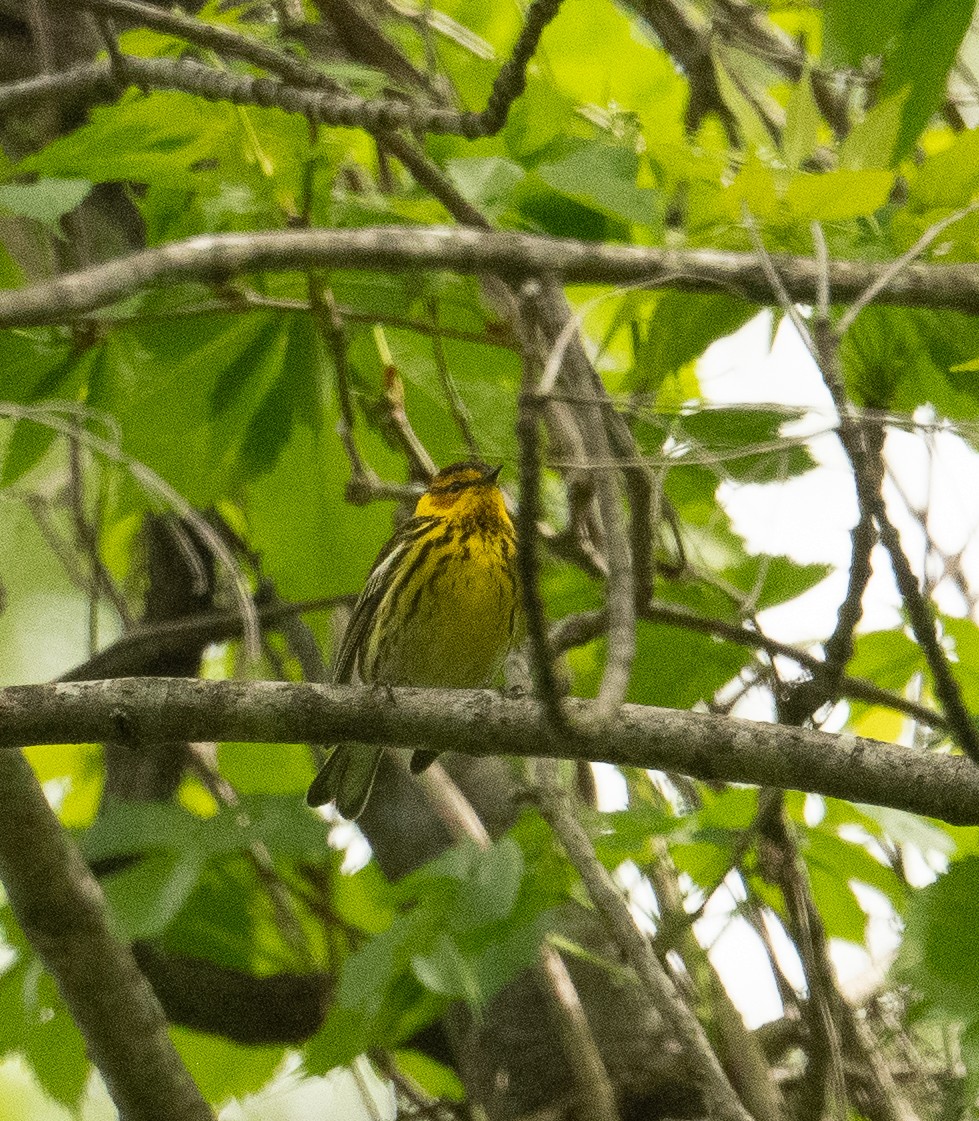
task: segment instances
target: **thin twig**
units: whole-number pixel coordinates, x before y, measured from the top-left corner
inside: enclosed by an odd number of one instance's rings
[[[206,22],[197,18],[137,0],[64,0],[69,6],[119,17],[134,25],[148,27],[178,37],[224,56],[242,59],[300,86],[326,89],[338,94],[347,94],[346,89],[327,75],[294,56],[220,24]]]
[[[826,673],[826,662],[809,652],[771,638],[756,629],[702,616],[680,605],[656,601],[638,613],[645,620],[716,637],[750,648],[763,650],[772,655],[789,658],[818,678]],[[927,726],[938,729],[948,729],[948,722],[942,714],[887,690],[866,679],[843,675],[838,682],[839,695],[896,710]],[[560,651],[592,641],[604,632],[606,624],[603,611],[592,611],[569,616],[555,624],[551,632],[551,642],[554,649]]]
[[[947,228],[979,209],[979,200],[930,226],[904,254],[886,266],[883,270],[859,297],[853,301],[840,318],[836,330],[841,338],[853,323],[859,314],[923,253],[928,246]]]
[[[743,222],[748,231],[759,262],[782,311],[788,316],[815,363],[819,364],[819,356],[809,328],[791,297],[770,255],[765,247],[756,223],[746,202],[742,208]],[[824,272],[817,265],[817,274],[816,278],[817,292],[824,283]]]
[[[517,516],[518,550],[517,557],[533,680],[549,720],[555,728],[567,733],[567,724],[561,704],[561,692],[554,669],[553,656],[548,639],[544,606],[539,587],[538,524],[540,516],[540,419],[536,391],[537,381],[536,352],[533,342],[539,286],[534,282],[528,282],[524,290],[524,315],[516,317],[524,336],[522,388],[518,404],[517,429],[520,500]]]
[[[395,363],[382,328],[375,324],[373,334],[382,366],[383,393],[388,419],[409,462],[410,477],[427,482],[435,475],[438,469],[429,452],[415,432],[407,413],[405,405],[404,385]]]
[[[77,438],[89,449],[122,466],[148,492],[161,500],[181,517],[190,523],[213,554],[222,564],[231,578],[232,588],[242,616],[244,638],[249,658],[257,660],[260,647],[258,624],[246,577],[221,538],[201,515],[172,487],[147,465],[125,452],[112,440],[98,436],[82,427],[80,421],[92,418],[92,412],[72,402],[52,403],[42,406],[31,406],[0,403],[0,414],[20,420],[30,420],[52,429],[69,438]],[[69,418],[65,420],[61,414],[66,412]]]

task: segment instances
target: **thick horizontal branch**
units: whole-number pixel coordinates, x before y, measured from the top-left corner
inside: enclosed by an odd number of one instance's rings
[[[769,785],[893,807],[959,824],[979,824],[979,768],[966,758],[920,752],[847,734],[836,736],[808,730],[688,712],[627,705],[597,733],[580,732],[578,739],[556,738],[536,701],[508,699],[493,691],[449,691],[163,678],[131,678],[102,681],[20,686],[0,690],[0,747],[106,741],[139,743],[153,741],[327,742],[350,739],[390,744],[417,744],[474,755],[512,755],[584,759],[681,772],[697,778]],[[570,700],[567,712],[577,728],[586,729],[595,707],[588,701]]]
[[[604,244],[515,233],[459,228],[386,227],[349,230],[300,230],[198,236],[137,253],[23,289],[0,291],[0,327],[60,323],[114,302],[154,283],[182,281],[225,281],[241,273],[319,268],[380,269],[404,273],[430,268],[468,274],[491,273],[510,278],[547,275],[569,282],[636,284],[701,292],[730,291],[765,305],[775,301],[757,254],[712,250],[677,250]],[[979,265],[915,265],[903,270],[877,298],[877,302],[979,313]],[[838,259],[828,265],[832,298],[843,303],[857,298],[877,277],[882,266]],[[819,262],[805,257],[783,256],[772,258],[792,299],[814,302],[820,280]]]

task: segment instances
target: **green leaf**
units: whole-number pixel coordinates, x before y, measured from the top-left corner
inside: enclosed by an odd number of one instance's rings
[[[954,209],[966,206],[971,202],[979,184],[979,129],[970,129],[957,134],[947,148],[926,158],[908,172],[909,205],[926,212],[941,209]]]
[[[786,190],[785,201],[794,216],[801,220],[812,221],[841,221],[858,217],[871,216],[886,204],[895,180],[895,172],[883,170],[839,170],[815,174],[800,172],[793,176]]]
[[[632,149],[590,143],[579,148],[559,162],[539,165],[535,173],[544,183],[572,199],[613,218],[646,226],[655,226],[659,218],[655,194],[651,189],[637,187],[638,158]]]
[[[673,628],[640,622],[637,627],[637,648],[628,698],[630,702],[686,709],[698,702],[712,699],[717,690],[733,678],[752,659],[750,652],[705,636],[679,631]],[[597,686],[597,676],[587,684],[593,689]]]
[[[782,438],[782,426],[800,418],[797,411],[764,408],[715,406],[676,413],[640,414],[633,423],[633,432],[645,452],[662,454],[667,440],[670,444],[670,459],[681,467],[685,464],[701,464],[716,470],[702,474],[706,494],[712,496],[722,478],[755,483],[777,482],[812,469],[816,464],[804,444]]]
[[[701,792],[701,806],[695,817],[698,829],[721,829],[736,831],[748,829],[755,824],[758,812],[758,791],[750,788],[728,787],[716,790],[706,786]]]
[[[913,676],[924,668],[924,660],[918,645],[901,630],[891,630],[858,634],[855,639],[854,656],[847,669],[854,676],[868,679],[883,688],[900,693],[906,688]]]
[[[493,845],[476,859],[471,873],[459,893],[450,921],[452,929],[461,932],[504,920],[510,916],[516,904],[525,872],[523,856],[519,847],[512,838],[504,837]]]
[[[793,599],[817,585],[831,573],[832,566],[820,564],[799,565],[787,557],[762,555],[750,557],[733,567],[725,569],[724,574],[726,579],[745,592],[756,610],[762,610]]]
[[[733,848],[727,843],[717,843],[701,840],[671,844],[670,852],[678,871],[686,873],[697,886],[710,890],[717,886],[734,865],[734,857]]]
[[[294,424],[300,422],[307,424],[315,431],[319,430],[323,410],[321,388],[324,372],[325,358],[313,318],[306,316],[293,316],[286,320],[285,348],[281,355],[279,370],[247,427],[240,455],[246,477],[255,477],[268,471],[273,467],[287,443]]]
[[[945,96],[951,67],[974,14],[973,0],[919,0],[908,12],[909,18],[902,28],[891,56],[885,63],[884,74],[879,93],[883,99],[905,89],[910,91],[902,116],[902,123],[895,154],[899,157],[909,153],[932,115],[937,112]]]
[[[882,892],[898,913],[902,911],[908,894],[907,889],[893,869],[871,854],[861,841],[844,839],[831,829],[822,826],[806,830],[802,851],[811,871],[819,867],[831,880],[835,876],[838,883],[854,881],[865,884]]]
[[[452,1102],[464,1102],[466,1095],[465,1087],[455,1072],[450,1068],[421,1052],[412,1050],[400,1049],[394,1052],[392,1058],[402,1074],[413,1082],[428,1096]]]
[[[87,179],[41,178],[31,184],[0,184],[0,212],[36,220],[57,234],[61,233],[58,223],[63,216],[76,208],[91,191],[93,184]]]
[[[446,172],[464,196],[488,215],[498,217],[505,213],[513,204],[513,190],[526,176],[524,169],[514,162],[498,156],[451,159],[446,163]]]
[[[785,125],[782,134],[782,149],[786,163],[791,169],[798,169],[816,149],[822,119],[813,95],[811,79],[809,74],[805,73],[792,89],[786,109]]]
[[[245,1046],[214,1035],[205,1034],[173,1025],[170,1029],[171,1037],[183,1062],[206,1101],[216,1106],[262,1089],[280,1066],[287,1053],[285,1048],[280,1046]]]
[[[901,128],[902,116],[909,91],[905,89],[889,97],[877,101],[851,130],[841,144],[838,157],[840,169],[854,172],[871,169],[886,169],[891,168]]]
[[[16,959],[0,975],[0,1053],[19,1052],[23,1054],[44,1090],[57,1101],[72,1110],[77,1109],[91,1071],[84,1041],[65,1005],[51,976],[43,968],[8,909],[0,911],[5,944],[16,952]]]
[[[316,773],[307,744],[218,743],[217,748],[217,762],[221,774],[241,795],[296,795],[304,793]]]
[[[268,896],[266,888],[257,881],[253,865],[243,857],[232,856],[213,860],[204,865],[202,872],[186,903],[166,929],[161,939],[162,946],[169,952],[207,960],[228,968],[248,972],[268,972],[270,960],[280,968],[279,962],[291,960],[273,921],[267,914]]]
[[[17,174],[32,173],[54,177],[64,176],[81,177],[95,183],[119,180],[177,186],[195,185],[201,178],[195,168],[219,151],[232,120],[233,108],[226,103],[210,102],[180,92],[158,91],[148,94],[133,94],[116,105],[91,109],[88,122],[20,161],[16,168]]]
[[[445,933],[441,933],[427,953],[415,955],[411,963],[414,974],[425,987],[436,994],[454,999],[461,999],[474,1006],[481,1003],[482,995],[477,978],[464,955],[460,951],[458,945]]]
[[[354,874],[339,874],[335,876],[332,885],[332,900],[337,912],[347,923],[368,934],[379,934],[390,926],[397,913],[391,899],[390,885],[375,862],[371,862]]]
[[[824,13],[825,53],[828,60],[837,65],[860,67],[866,57],[884,54],[893,48],[894,43],[913,6],[913,0],[899,0],[887,5],[860,5],[849,3],[845,0],[826,0],[823,7]]]
[[[658,837],[681,833],[691,833],[691,823],[669,814],[663,807],[637,804],[624,811],[603,814],[601,820],[603,828],[593,839],[596,854],[602,863],[612,872],[625,861],[632,860],[640,864],[651,860],[655,851],[655,842]]]
[[[842,0],[827,0],[825,7],[825,41],[828,57],[834,64],[861,67],[867,58],[882,58],[883,73],[878,92],[883,100],[902,92],[907,94],[894,156],[900,157],[908,152],[944,97],[949,72],[973,14],[972,0],[899,0],[887,5],[861,5]]]
[[[658,295],[635,355],[635,369],[629,380],[629,389],[656,391],[666,375],[677,372],[688,363],[701,356],[710,344],[736,331],[755,315],[757,309],[737,297],[676,292],[665,292]]]
[[[964,702],[969,711],[973,714],[979,713],[979,627],[970,619],[964,619],[942,616],[941,623],[944,631],[954,639],[956,659],[953,665],[953,673],[961,688]]]
[[[979,896],[979,857],[972,856],[952,864],[947,873],[932,884],[913,893],[907,906],[905,937],[896,963],[899,975],[911,981],[930,1009],[943,1017],[971,1022],[979,1020],[979,958],[975,953],[975,901]]]
[[[187,902],[200,877],[203,862],[199,853],[191,852],[185,858],[171,853],[144,856],[124,870],[103,878],[103,888],[121,936],[129,940],[152,937],[161,934]]]

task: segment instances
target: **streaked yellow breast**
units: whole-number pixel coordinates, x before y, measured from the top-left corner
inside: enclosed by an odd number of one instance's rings
[[[418,541],[403,565],[404,578],[394,580],[378,610],[378,617],[360,663],[361,679],[398,685],[464,688],[486,685],[497,675],[513,637],[519,608],[515,563],[515,541],[510,521],[481,524],[471,519],[445,519],[443,527]]]

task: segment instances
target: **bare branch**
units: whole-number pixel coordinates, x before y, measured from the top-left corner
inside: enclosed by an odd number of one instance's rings
[[[64,0],[69,6],[119,17],[131,25],[148,27],[176,36],[225,56],[242,59],[300,86],[327,89],[347,96],[347,91],[337,82],[302,60],[225,26],[205,21],[138,0]]]
[[[383,133],[402,128],[459,135],[471,139],[495,135],[503,127],[512,104],[525,88],[527,67],[545,27],[556,15],[562,0],[534,0],[513,53],[498,74],[486,106],[482,112],[462,112],[394,98],[363,99],[281,53],[257,44],[249,47],[247,38],[235,35],[232,43],[225,34],[219,46],[214,32],[198,20],[180,19],[178,34],[242,56],[276,72],[288,71],[287,77],[298,86],[221,70],[187,59],[146,58],[117,54],[106,65],[75,74],[71,92],[94,91],[128,82],[144,89],[177,89],[211,100],[224,100],[243,105],[273,106],[306,116],[311,122],[364,128],[368,132]],[[0,88],[0,111],[58,96],[65,88],[59,76],[27,86],[22,82]],[[101,11],[118,11],[117,5],[91,1]],[[169,30],[177,30],[171,19]]]
[[[10,687],[0,692],[0,746],[104,742],[191,741],[285,743],[353,740],[394,745],[425,743],[438,751],[454,750],[476,756],[506,754],[594,760],[677,772],[704,779],[777,786],[892,807],[960,824],[979,824],[979,770],[967,757],[928,753],[847,734],[836,736],[810,730],[689,712],[625,704],[597,737],[562,738],[553,731],[537,701],[505,698],[495,691],[394,689],[388,694],[370,687],[164,678],[134,678]],[[568,698],[563,705],[578,727],[587,725],[594,702]]]
[[[634,283],[699,292],[736,289],[741,295],[767,305],[773,303],[772,286],[756,254],[714,250],[678,250],[601,244],[575,240],[471,229],[387,227],[346,230],[290,230],[245,234],[203,235],[171,243],[25,288],[0,292],[0,327],[63,323],[158,282],[225,279],[251,271],[303,271],[312,268],[386,269],[405,273],[424,268],[468,274],[494,273],[503,277],[549,275],[569,283]],[[979,313],[979,265],[917,265],[906,268],[881,295],[880,302]],[[809,302],[816,298],[820,273],[814,259],[794,256],[772,256],[788,297]],[[828,276],[837,302],[858,297],[876,277],[881,266],[842,260],[831,263]]]
[[[638,615],[645,620],[722,638],[736,644],[790,659],[817,677],[826,673],[828,663],[807,651],[771,638],[757,630],[726,621],[700,615],[680,605],[658,602],[646,606]],[[843,675],[837,682],[838,695],[893,709],[930,728],[945,729],[949,724],[942,714],[914,701],[891,692],[866,679]],[[606,625],[603,611],[592,611],[566,617],[554,625],[551,636],[552,645],[559,651],[591,641],[604,631]]]

